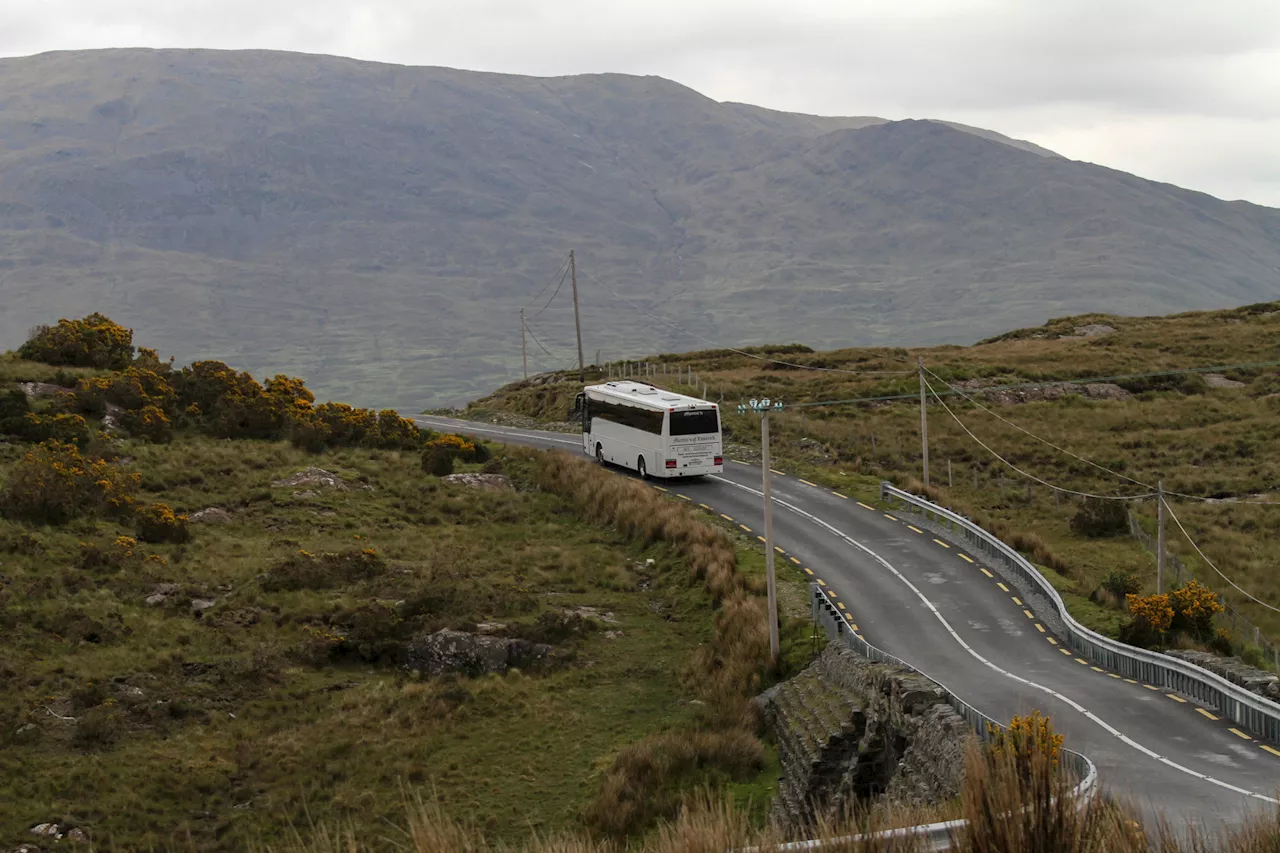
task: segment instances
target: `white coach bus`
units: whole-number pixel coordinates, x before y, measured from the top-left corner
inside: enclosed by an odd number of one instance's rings
[[[665,478],[690,477],[723,472],[721,429],[718,406],[714,403],[664,390],[639,382],[619,381],[585,387],[577,399],[576,411],[583,419],[583,451],[603,463],[611,463],[635,470],[642,476]]]

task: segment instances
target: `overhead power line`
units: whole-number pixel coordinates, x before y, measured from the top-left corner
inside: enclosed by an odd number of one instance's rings
[[[566,263],[566,268],[561,275],[560,280],[551,296],[543,306],[543,307],[533,314],[532,317],[537,317],[546,310],[558,295],[569,273]]]
[[[1158,487],[1102,465],[1051,442],[999,414],[944,380],[931,370],[924,368],[927,373],[946,385],[950,390],[981,410],[1037,441],[1072,458],[1113,476],[1154,491]],[[1220,500],[1204,496],[1199,496],[1165,490],[1165,494],[1198,501],[1210,502]],[[1258,505],[1278,505],[1280,502],[1261,500],[1233,500],[1232,503]]]
[[[1280,613],[1280,609],[1266,602],[1262,601],[1238,585],[1215,565],[1204,553],[1166,502],[1165,509],[1188,541],[1200,557],[1214,572],[1231,586],[1250,600],[1272,611]]]
[[[699,334],[692,332],[665,318],[651,312],[602,283],[597,277],[588,272],[587,275],[595,284],[641,313],[689,337],[742,356],[769,363],[805,370],[852,375],[891,375],[900,376],[915,373],[915,370],[891,371],[859,371],[800,364],[771,358],[725,345]]]
[[[939,396],[931,384],[926,380],[922,380],[930,392],[948,414],[973,441],[1006,466],[1023,476],[1056,491],[1088,498],[1107,500],[1132,501],[1145,499],[1154,496],[1154,491],[1138,495],[1126,496],[1102,495],[1079,491],[1058,486],[1020,468],[1002,456],[976,436]]]
[[[540,299],[541,297],[559,277],[560,282],[563,283],[563,277],[567,272],[569,261],[567,256],[556,272],[536,295],[520,310],[526,310]]]

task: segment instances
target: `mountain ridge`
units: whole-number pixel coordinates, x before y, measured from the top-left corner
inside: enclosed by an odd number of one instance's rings
[[[254,372],[307,374],[322,394],[365,404],[412,406],[455,402],[520,373],[519,314],[574,247],[577,255],[587,359],[704,346],[708,341],[747,344],[787,338],[820,346],[969,342],[1009,327],[1085,311],[1150,314],[1261,301],[1275,293],[1280,267],[1280,211],[1228,201],[1067,159],[1029,143],[944,121],[805,116],[716,101],[665,78],[609,74],[547,78],[407,66],[284,52],[126,50],[60,52],[0,61],[0,344],[16,347],[32,323],[103,309],[185,360],[216,354]],[[549,309],[530,303],[535,368],[577,359],[566,287]]]

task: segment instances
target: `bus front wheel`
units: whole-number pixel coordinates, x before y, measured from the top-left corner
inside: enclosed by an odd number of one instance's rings
[[[645,462],[642,456],[637,459],[637,469],[640,479],[647,479],[647,471]]]

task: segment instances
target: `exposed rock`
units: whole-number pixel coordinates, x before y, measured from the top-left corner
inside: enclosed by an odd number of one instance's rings
[[[41,823],[34,826],[30,829],[30,833],[40,836],[61,838],[61,829],[57,823]]]
[[[1133,395],[1128,391],[1113,383],[1089,383],[1082,386],[1085,396],[1096,399],[1121,400],[1130,400]]]
[[[271,482],[274,487],[296,487],[305,486],[334,489],[340,491],[346,491],[350,488],[338,475],[320,468],[310,467],[288,477]]]
[[[162,583],[156,585],[146,597],[144,602],[149,606],[159,606],[165,603],[168,599],[179,591],[180,587],[177,583]]]
[[[429,635],[421,635],[410,640],[401,650],[400,662],[405,668],[435,677],[446,672],[457,672],[475,676],[490,673],[503,673],[513,667],[525,667],[545,660],[552,651],[551,646],[523,641],[461,632],[445,629]]]
[[[1014,387],[988,386],[981,380],[974,379],[955,383],[958,388],[979,392],[975,396],[1005,405],[1055,400],[1074,395],[1080,395],[1093,399],[1114,400],[1121,401],[1131,399],[1133,394],[1112,383],[1065,384],[1061,383],[1025,385]]]
[[[193,598],[190,603],[190,607],[193,615],[199,618],[208,610],[217,605],[217,599]]]
[[[511,492],[515,490],[511,480],[506,475],[477,473],[460,473],[448,475],[442,478],[442,482],[466,486],[487,491],[502,492]]]
[[[121,406],[109,402],[104,404],[105,408],[104,414],[101,422],[104,429],[109,432],[117,432],[121,430],[121,419],[125,411]]]
[[[1117,331],[1115,328],[1104,324],[1089,324],[1073,328],[1075,336],[1084,337],[1093,337],[1109,335]]]
[[[37,382],[18,382],[17,386],[27,397],[33,399],[54,397],[61,392],[72,392],[74,389],[47,383]]]
[[[1173,650],[1166,652],[1169,656],[1179,658],[1216,674],[1256,694],[1280,702],[1280,678],[1273,673],[1253,667],[1235,658],[1224,658],[1205,652],[1189,650]]]
[[[210,507],[193,513],[189,517],[189,522],[194,523],[202,523],[225,524],[233,522],[232,515],[224,509],[217,507]]]
[[[804,834],[818,821],[838,817],[848,806],[868,804],[883,796],[914,805],[944,802],[957,796],[962,780],[964,751],[974,736],[967,723],[951,708],[941,687],[917,673],[874,664],[834,642],[800,674],[757,698],[777,736],[782,773],[771,816],[776,827],[787,835]]]
[[[66,833],[66,840],[79,843],[88,843],[89,839],[88,836],[82,829],[78,828],[73,828]]]
[[[499,622],[481,622],[476,625],[476,630],[478,634],[487,635],[498,634],[506,630],[508,624]]]
[[[1245,383],[1240,381],[1232,380],[1221,374],[1210,373],[1204,375],[1206,383],[1210,388],[1240,388],[1245,387]]]
[[[12,853],[42,853],[41,848],[31,844],[24,843],[19,845],[10,852]]]
[[[598,608],[590,606],[579,606],[570,608],[563,608],[561,611],[567,614],[581,617],[585,619],[593,619],[608,624],[618,624],[619,621],[612,612],[603,612]]]

